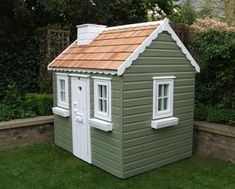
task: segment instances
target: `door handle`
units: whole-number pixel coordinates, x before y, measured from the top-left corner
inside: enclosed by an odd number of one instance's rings
[[[77,113],[77,102],[75,102],[73,103],[74,109],[74,113]]]

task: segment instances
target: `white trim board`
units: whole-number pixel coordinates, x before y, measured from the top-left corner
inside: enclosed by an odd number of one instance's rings
[[[118,26],[109,27],[105,28],[105,31],[117,29],[123,29],[133,27],[138,27],[145,26],[154,25],[161,24],[165,21],[163,20],[158,20],[160,21],[145,22],[141,23],[129,24]]]
[[[180,47],[182,51],[186,56],[187,58],[195,68],[197,72],[200,72],[200,68],[189,52],[178,37],[171,27],[167,18],[164,19],[164,20],[159,23],[161,23],[160,26],[158,26],[144,42],[125,60],[118,69],[117,73],[118,75],[122,75],[125,71],[126,69],[132,65],[133,61],[137,59],[142,52],[151,44],[153,40],[157,38],[158,35],[164,31],[167,31],[176,42],[179,47]]]
[[[48,70],[60,72],[64,72],[77,73],[87,73],[102,74],[113,75],[117,75],[117,71],[104,70],[92,69],[87,69],[71,68],[48,68]]]

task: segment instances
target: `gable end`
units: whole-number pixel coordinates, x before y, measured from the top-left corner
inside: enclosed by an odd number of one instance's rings
[[[181,50],[185,55],[187,59],[191,62],[192,66],[195,68],[196,72],[200,72],[200,68],[192,56],[181,41],[174,31],[171,27],[167,18],[165,18],[160,26],[156,28],[148,38],[130,55],[121,65],[118,69],[117,73],[118,75],[122,75],[125,72],[126,68],[130,67],[132,65],[133,61],[137,59],[141,53],[143,53],[146,48],[147,47],[151,44],[153,40],[157,38],[158,35],[164,31],[167,31],[171,36],[174,41],[176,41],[176,43]]]

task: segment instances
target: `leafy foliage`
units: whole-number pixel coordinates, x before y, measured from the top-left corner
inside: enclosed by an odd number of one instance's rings
[[[197,75],[196,86],[196,102],[200,103],[204,103],[206,105],[222,107],[234,108],[235,96],[235,33],[231,32],[222,31],[214,30],[206,30],[206,31],[198,33],[196,35],[193,39],[191,46],[192,51],[200,64],[201,69],[201,73]]]
[[[157,3],[167,13],[171,11],[171,0],[164,1],[162,0],[82,0],[26,0],[0,0],[0,70],[1,79],[0,86],[0,99],[4,98],[7,89],[9,84],[16,83],[22,93],[33,92],[46,92],[39,90],[46,88],[42,86],[46,83],[40,78],[40,66],[44,64],[43,69],[45,69],[48,62],[44,52],[46,37],[45,35],[48,27],[55,24],[62,28],[65,27],[71,31],[71,37],[73,41],[76,36],[76,25],[86,23],[91,23],[104,24],[109,26],[114,25],[131,23],[136,22],[141,22],[146,20],[146,11]]]
[[[46,94],[40,94],[32,93],[24,95],[25,94],[20,93],[15,84],[9,86],[8,90],[6,91],[6,95],[4,99],[0,104],[0,121],[4,121],[12,119],[33,117],[37,115],[49,115],[52,113],[51,110],[53,103],[53,99],[52,95]]]
[[[25,99],[26,99],[26,103],[31,112],[35,112],[36,115],[48,115],[52,114],[52,110],[53,100],[53,95],[49,94],[45,94],[31,93],[27,93]]]
[[[177,23],[186,24],[191,24],[195,21],[197,17],[197,13],[190,3],[187,3],[180,6],[177,6],[175,7],[173,12],[172,15],[170,15],[171,20]]]
[[[200,104],[195,107],[195,111],[194,116],[196,120],[213,122],[217,123],[221,123],[230,125],[235,126],[235,110],[230,109],[226,108],[213,107],[204,105],[202,104]]]

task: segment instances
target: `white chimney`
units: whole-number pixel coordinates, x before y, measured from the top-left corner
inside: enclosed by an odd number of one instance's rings
[[[106,27],[105,25],[88,24],[84,24],[82,25],[78,25],[77,28],[77,41],[78,45],[87,45],[95,39]]]

